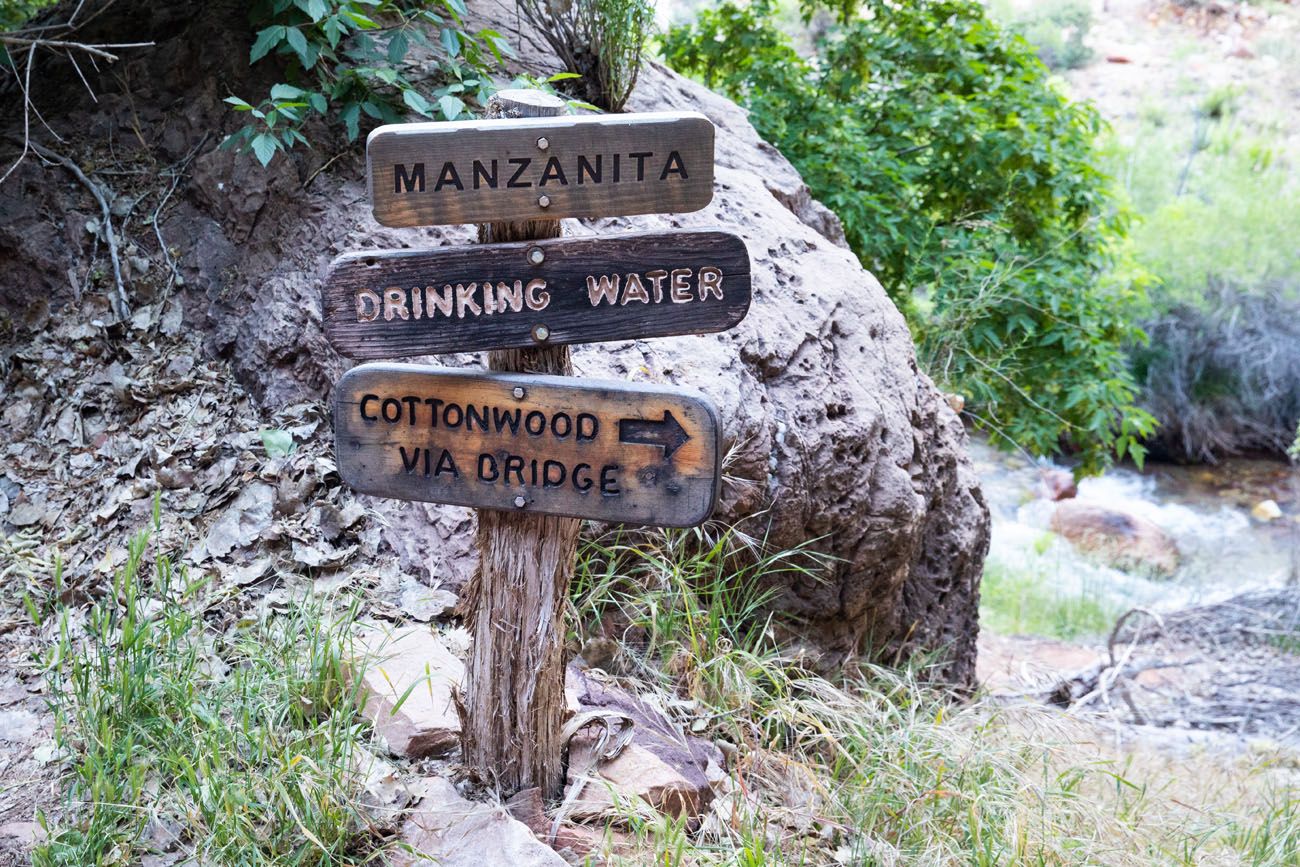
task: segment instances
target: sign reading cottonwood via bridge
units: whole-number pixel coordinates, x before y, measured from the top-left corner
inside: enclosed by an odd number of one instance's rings
[[[536,512],[642,525],[685,527],[701,524],[714,509],[719,481],[719,423],[714,409],[703,396],[684,389],[522,374],[458,371],[411,365],[374,363],[354,367],[337,383],[334,410],[337,461],[341,478],[356,491],[387,497],[522,512]]]
[[[377,221],[391,227],[662,213],[686,213],[706,207],[713,195],[714,126],[705,116],[687,111],[634,114],[399,124],[378,127],[367,138],[368,177],[373,213]]]
[[[344,254],[332,264],[323,289],[325,334],[343,355],[359,359],[706,333],[730,329],[745,317],[751,298],[750,264],[744,241],[732,234],[714,231],[632,234],[607,238],[566,238],[533,242]]]

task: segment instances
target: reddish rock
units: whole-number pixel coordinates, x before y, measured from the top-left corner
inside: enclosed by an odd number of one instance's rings
[[[1079,492],[1073,474],[1066,470],[1051,468],[1042,470],[1040,474],[1040,486],[1044,497],[1053,501],[1059,501],[1076,497]]]
[[[453,696],[455,690],[464,677],[464,666],[427,627],[412,627],[389,631],[371,627],[360,631],[351,652],[353,671],[359,670],[365,698],[364,712],[393,753],[413,759],[445,754],[459,743],[461,727]]]
[[[1069,540],[1077,549],[1097,556],[1115,568],[1169,577],[1177,569],[1180,555],[1176,543],[1164,530],[1150,521],[1121,510],[1072,500],[1058,504],[1051,520],[1051,529]]]
[[[569,815],[576,819],[604,818],[619,812],[615,807],[615,793],[623,803],[641,800],[663,813],[677,817],[698,817],[710,806],[714,795],[706,772],[711,761],[720,766],[725,762],[719,750],[707,741],[687,735],[661,713],[628,692],[569,667],[565,691],[577,699],[580,710],[602,709],[620,712],[633,720],[633,739],[615,759],[598,760],[594,753],[599,735],[581,730],[570,742],[566,793],[576,798]],[[572,795],[576,786],[581,789],[576,796]]]

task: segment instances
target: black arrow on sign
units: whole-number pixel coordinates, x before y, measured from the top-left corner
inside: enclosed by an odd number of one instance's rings
[[[665,410],[663,421],[625,418],[619,420],[619,442],[657,446],[663,446],[663,457],[666,461],[683,445],[691,438],[669,410]]]

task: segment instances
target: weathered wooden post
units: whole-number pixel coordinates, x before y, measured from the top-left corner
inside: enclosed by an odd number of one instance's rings
[[[359,360],[488,349],[490,371],[462,371],[389,363],[362,364],[345,373],[334,393],[335,455],[342,480],[360,493],[478,507],[480,567],[466,594],[473,638],[463,711],[463,761],[505,794],[534,786],[555,797],[562,787],[563,615],[581,517],[639,525],[689,527],[705,521],[717,503],[722,429],[712,405],[699,393],[669,386],[571,379],[570,343],[720,332],[742,321],[751,298],[750,261],[742,239],[722,231],[678,231],[562,240],[559,218],[696,211],[712,198],[714,127],[703,115],[686,112],[566,117],[562,100],[534,91],[505,91],[491,98],[488,120],[383,126],[366,142],[370,196],[375,220],[392,227],[478,223],[479,245],[357,252],[337,257],[323,283],[323,328],[340,353]]]
[[[539,786],[547,799],[556,796],[562,788],[561,735],[565,702],[562,650],[564,601],[574,570],[580,521],[567,517],[482,510],[478,513],[477,547],[480,563],[469,591],[472,642],[465,687],[465,718],[462,722],[464,763],[508,793]],[[569,345],[549,346],[540,341],[538,348],[499,350],[489,354],[489,369],[568,376],[573,375]],[[507,90],[492,96],[487,109],[490,119],[555,116],[566,113],[563,100],[537,91]],[[481,244],[556,238],[562,235],[560,220],[536,220],[481,224],[478,231]],[[549,141],[540,137],[536,143],[540,155],[549,150]]]

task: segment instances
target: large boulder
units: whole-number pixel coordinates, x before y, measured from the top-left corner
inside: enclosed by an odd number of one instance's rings
[[[780,586],[776,605],[797,617],[830,663],[864,649],[894,654],[918,648],[941,651],[947,662],[940,674],[959,684],[973,683],[978,583],[989,534],[988,510],[965,452],[966,435],[956,415],[918,365],[905,321],[877,282],[844,246],[837,219],[813,200],[791,164],[759,137],[738,106],[652,62],[643,71],[629,110],[684,109],[702,111],[718,126],[716,192],[712,205],[696,214],[568,222],[568,234],[717,226],[742,235],[753,259],[754,300],[748,319],[729,333],[577,347],[574,365],[583,377],[677,384],[701,389],[718,405],[724,425],[723,451],[731,455],[717,520],[749,520],[749,529],[780,549],[809,543],[836,558],[824,580],[793,576]],[[133,148],[136,106],[149,106],[145,122],[163,130],[150,159],[181,161],[204,135],[210,136],[190,164],[191,176],[157,227],[178,255],[187,326],[204,332],[210,352],[229,361],[234,373],[267,410],[305,400],[323,400],[349,363],[331,350],[320,332],[320,279],[331,258],[345,251],[469,242],[473,226],[396,230],[378,226],[369,215],[361,145],[328,144],[276,159],[268,169],[212,145],[240,121],[220,101],[234,81],[250,96],[266,89],[243,64],[244,50],[205,52],[211,32],[234,44],[244,35],[229,32],[237,4],[222,2],[150,34],[145,21],[117,15],[133,41],[154,37],[160,46],[126,61],[133,90],[126,96],[107,76],[97,80],[101,102],[85,122],[87,130],[121,130],[120,148]],[[69,213],[66,231],[41,241],[49,210],[63,207],[40,181],[40,166],[29,163],[0,192],[0,212],[13,218],[0,237],[0,250],[27,256],[37,242],[44,256],[23,265],[23,290],[0,293],[16,321],[40,320],[29,299],[48,298],[54,306],[70,297],[68,265],[85,255],[84,221]],[[408,569],[453,589],[474,572],[473,513],[465,509],[379,500],[386,547]],[[515,22],[512,3],[476,9],[468,26],[492,23],[505,33]],[[522,40],[519,62],[531,70],[551,70],[556,62],[531,39]],[[483,365],[482,357],[460,356],[430,360],[459,367]],[[104,42],[125,37],[101,21]],[[65,200],[76,182],[59,179]]]

